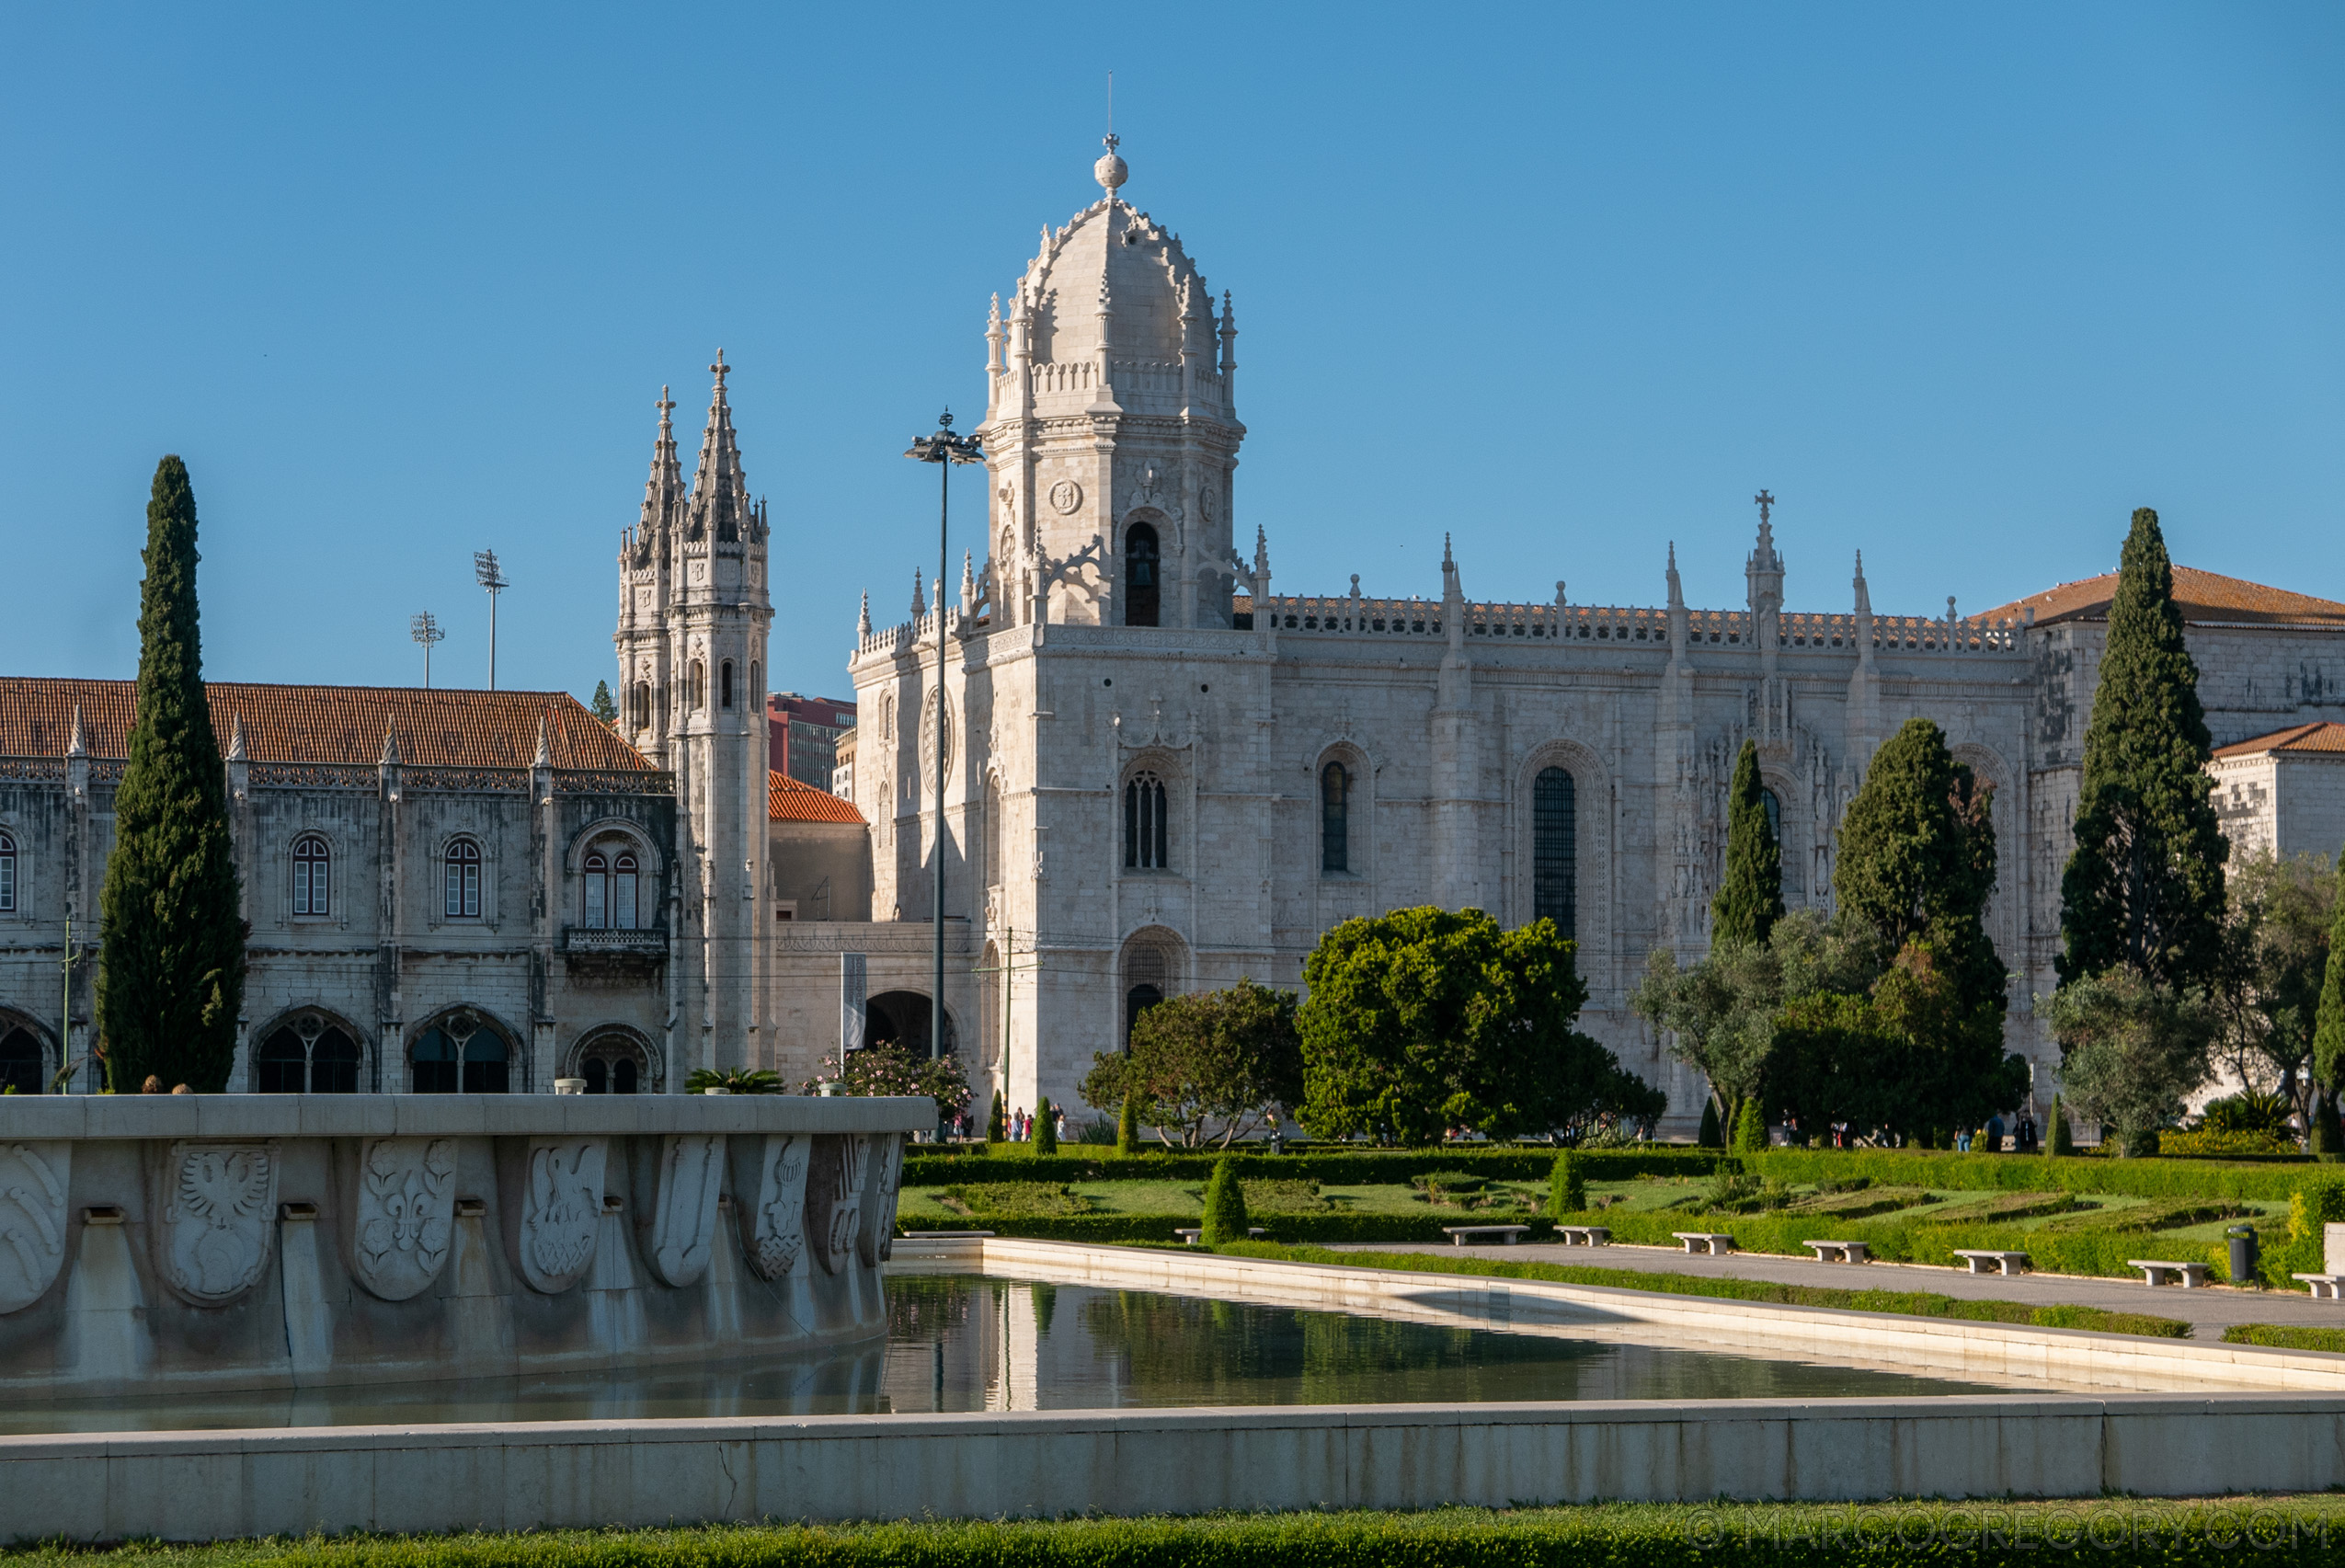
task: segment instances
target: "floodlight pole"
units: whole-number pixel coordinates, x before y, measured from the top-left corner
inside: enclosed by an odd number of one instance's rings
[[[499,592],[509,585],[502,577],[495,551],[486,550],[475,554],[476,579],[487,591],[490,599],[491,622],[489,646],[488,690],[496,691],[497,609]]]
[[[424,689],[430,689],[430,662],[432,647],[446,635],[431,612],[426,610],[411,617],[411,638],[424,649]],[[492,652],[492,687],[493,683],[493,656]]]
[[[938,464],[940,473],[939,563],[933,604],[936,629],[934,854],[932,907],[933,944],[931,1059],[942,1058],[945,1017],[943,995],[944,985],[944,793],[946,777],[945,622],[945,586],[948,565],[949,475],[951,466],[981,461],[984,456],[978,436],[960,436],[952,431],[952,417],[948,409],[941,415],[937,432],[916,440],[905,454],[909,459]]]

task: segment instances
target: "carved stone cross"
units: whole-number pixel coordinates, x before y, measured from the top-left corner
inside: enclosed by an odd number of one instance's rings
[[[1761,520],[1764,524],[1769,521],[1771,509],[1775,499],[1768,491],[1764,488],[1754,498],[1761,511]]]

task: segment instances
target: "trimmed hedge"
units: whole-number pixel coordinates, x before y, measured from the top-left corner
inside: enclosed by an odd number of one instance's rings
[[[2345,1328],[2312,1326],[2259,1324],[2236,1324],[2225,1328],[2222,1336],[2223,1342],[2298,1350],[2345,1354]]]
[[[1221,1156],[1214,1153],[1148,1153],[1121,1157],[1101,1145],[1094,1151],[1042,1157],[1025,1151],[1031,1145],[1004,1145],[994,1150],[908,1152],[901,1179],[905,1186],[944,1186],[991,1182],[1206,1181]],[[1489,1179],[1546,1184],[1558,1151],[1553,1149],[1462,1146],[1416,1150],[1340,1150],[1281,1155],[1246,1153],[1231,1155],[1242,1177],[1314,1181],[1326,1185],[1405,1185],[1414,1177],[1446,1170],[1470,1170]],[[1717,1151],[1674,1146],[1574,1151],[1585,1181],[1630,1181],[1640,1176],[1707,1176],[1728,1159]]]
[[[1552,1219],[1526,1211],[1498,1215],[1447,1214],[1396,1215],[1331,1212],[1309,1214],[1254,1213],[1250,1221],[1282,1242],[1448,1242],[1442,1226],[1467,1223],[1522,1224],[1532,1228],[1531,1241],[1552,1238]],[[912,1230],[971,1228],[988,1230],[1004,1237],[1111,1244],[1175,1245],[1175,1228],[1200,1228],[1201,1219],[1168,1215],[1097,1214],[1057,1217],[997,1216],[980,1213],[966,1219],[945,1222],[899,1221],[899,1233]]]
[[[1321,1248],[1255,1242],[1224,1244],[1214,1251],[1226,1254],[1349,1267],[1535,1280],[1717,1299],[1969,1321],[2004,1322],[2172,1338],[2188,1337],[2191,1325],[2176,1320],[2071,1305],[2039,1307],[2019,1302],[1949,1297],[1931,1292],[1808,1287],[1711,1275],[1687,1275],[1583,1265],[1515,1262],[1475,1256],[1331,1251]]]
[[[2345,1499],[2316,1496],[2179,1501],[2119,1498],[1967,1503],[1604,1505],[1495,1510],[1451,1506],[1415,1514],[1364,1511],[811,1527],[793,1524],[235,1542],[188,1548],[144,1541],[101,1550],[48,1544],[7,1554],[27,1568],[234,1568],[299,1563],[303,1568],[1525,1568],[1525,1564],[1584,1563],[1611,1568],[1692,1568],[1692,1564],[1756,1562],[1780,1568],[2016,1560],[2140,1568],[2236,1568],[2243,1561],[2285,1568],[2333,1562],[2345,1531]]]
[[[2284,1199],[2311,1176],[2299,1157],[2268,1157],[2259,1160],[2175,1160],[2006,1154],[1972,1154],[1923,1150],[1776,1149],[1742,1157],[1746,1169],[1791,1185],[1868,1176],[1880,1183],[1959,1189],[2094,1192],[2152,1198]]]

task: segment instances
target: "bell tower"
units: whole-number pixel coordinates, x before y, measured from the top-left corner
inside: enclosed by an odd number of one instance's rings
[[[614,641],[619,665],[619,732],[636,749],[664,767],[667,762],[667,727],[672,676],[668,621],[678,545],[683,522],[685,497],[670,416],[675,406],[664,385],[658,405],[660,421],[638,525],[623,532],[618,559],[620,601]]]
[[[988,412],[979,430],[989,457],[991,595],[997,624],[1047,622],[1108,625],[1229,626],[1233,577],[1233,474],[1245,429],[1234,415],[1234,311],[1225,292],[1218,303],[1177,237],[1120,198],[1130,171],[1112,133],[1092,171],[1104,194],[1058,231],[1044,230],[1040,250],[1004,305],[997,295],[988,326]]]

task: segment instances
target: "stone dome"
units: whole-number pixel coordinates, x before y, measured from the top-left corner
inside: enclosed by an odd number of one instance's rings
[[[1108,192],[1059,230],[1046,232],[1042,247],[1021,281],[1020,292],[1035,310],[1031,352],[1037,364],[1091,361],[1099,350],[1103,298],[1110,311],[1109,341],[1115,361],[1180,361],[1186,330],[1192,354],[1211,358],[1216,309],[1205,280],[1173,235],[1114,194],[1128,175],[1127,166],[1112,149],[1095,166],[1094,174]]]

